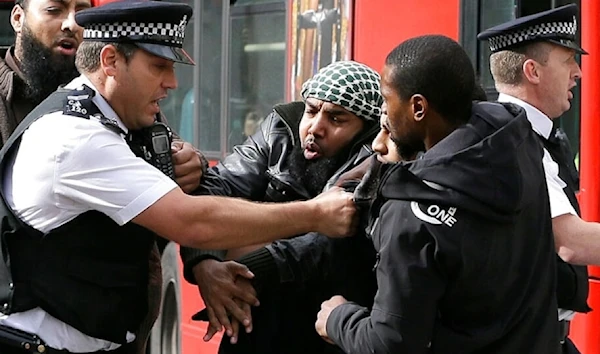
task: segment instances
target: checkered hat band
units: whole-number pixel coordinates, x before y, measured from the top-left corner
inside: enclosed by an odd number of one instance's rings
[[[569,40],[574,40],[577,29],[577,25],[574,17],[573,21],[565,22],[558,22],[544,23],[529,27],[516,32],[496,36],[489,38],[489,44],[492,52],[498,51],[502,49],[519,43],[537,39],[556,37],[562,37]]]
[[[383,99],[380,93],[380,78],[379,74],[367,66],[356,62],[348,61],[339,61],[321,69],[314,77],[304,83],[302,89],[302,96],[305,100],[308,98],[314,98],[332,103],[338,105],[360,117],[366,120],[372,120],[379,121]]]
[[[128,23],[123,23],[101,24],[90,25],[84,29],[83,39],[104,41],[111,40],[118,40],[125,37],[132,40],[141,41],[154,42],[161,44],[171,43],[181,47],[184,37],[184,31],[179,24],[171,23],[138,23],[134,22]]]

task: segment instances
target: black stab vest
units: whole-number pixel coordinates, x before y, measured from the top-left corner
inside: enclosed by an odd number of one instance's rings
[[[135,332],[147,312],[148,260],[154,241],[155,235],[147,229],[132,223],[120,226],[107,216],[97,211],[89,211],[44,235],[16,218],[7,205],[2,190],[0,204],[1,246],[0,273],[0,311],[6,314],[25,311],[39,306],[51,315],[90,336],[122,344],[126,343],[126,331]],[[24,119],[0,151],[0,177],[3,181],[7,158],[16,151],[23,133],[32,123],[45,114],[58,111],[85,119],[101,113],[92,101],[94,91],[85,86],[83,91],[60,90],[52,94]],[[118,126],[105,118],[99,120],[112,130],[117,130]]]
[[[588,273],[586,266],[577,266],[566,263],[561,258],[557,256],[557,300],[559,308],[571,310],[585,313],[591,310],[587,303],[587,299],[589,290]],[[580,208],[576,197],[576,193],[579,189],[579,177],[573,161],[573,156],[568,139],[564,133],[558,132],[559,136],[555,135],[554,129],[549,140],[543,139],[544,147],[548,150],[553,160],[559,165],[559,176],[565,183],[564,191],[575,211],[580,215]]]

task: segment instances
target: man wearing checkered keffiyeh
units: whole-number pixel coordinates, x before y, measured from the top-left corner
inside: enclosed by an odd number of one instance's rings
[[[303,101],[275,106],[256,131],[244,144],[234,147],[234,152],[209,171],[200,188],[199,193],[227,194],[259,201],[280,202],[309,198],[318,194],[325,186],[334,183],[341,174],[353,168],[371,154],[370,144],[379,130],[379,119],[383,100],[380,92],[380,78],[377,72],[363,64],[351,61],[334,62],[323,68],[302,86]],[[316,234],[310,234],[291,242],[283,240],[264,246],[215,252],[182,248],[184,274],[189,281],[198,284],[206,304],[213,304],[211,312],[232,311],[223,305],[236,294],[224,292],[213,292],[215,284],[230,283],[222,276],[228,272],[227,264],[213,259],[235,259],[249,268],[255,275],[252,284],[258,292],[260,306],[252,309],[253,332],[248,334],[242,328],[233,345],[225,335],[219,353],[326,353],[333,348],[322,340],[314,331],[314,316],[322,298],[319,292],[327,286],[302,284],[310,277],[320,285],[322,273],[314,270],[328,268],[327,272],[350,291],[367,300],[372,300],[375,283],[371,269],[375,257],[372,245],[366,237],[355,237],[337,241],[332,245],[327,237]],[[229,286],[242,293],[247,293],[251,283],[242,280]],[[340,257],[340,262],[329,264],[333,256]],[[291,286],[280,287],[278,283],[292,281]],[[343,281],[351,273],[355,282]],[[196,318],[201,319],[209,313],[200,313]]]
[[[365,65],[354,61],[342,61],[335,62],[326,67],[322,68],[315,76],[304,83],[302,89],[302,96],[304,100],[310,97],[336,104],[353,113],[362,119],[378,121],[381,114],[382,97],[380,94],[380,75],[372,69]]]

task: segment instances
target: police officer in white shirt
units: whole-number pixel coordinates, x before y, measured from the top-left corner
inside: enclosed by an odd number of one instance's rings
[[[225,249],[275,240],[315,230],[334,237],[352,234],[355,209],[351,195],[337,188],[309,201],[284,204],[252,203],[238,199],[207,196],[188,196],[168,177],[146,161],[135,156],[125,138],[130,130],[151,126],[159,110],[158,102],[177,86],[173,63],[194,64],[182,47],[185,27],[193,12],[189,5],[163,2],[145,1],[141,2],[118,2],[78,12],[74,18],[84,29],[84,41],[77,51],[76,64],[82,75],[54,93],[27,116],[0,152],[0,175],[2,179],[0,273],[0,353],[129,353],[138,327],[147,310],[148,256],[156,234],[184,245],[199,248]],[[11,218],[6,206],[15,213],[16,219]]]
[[[572,265],[565,262],[580,264],[600,264],[600,225],[583,221],[579,216],[579,206],[574,193],[580,188],[578,174],[573,162],[573,156],[565,134],[559,129],[554,129],[552,119],[557,118],[570,108],[573,95],[571,91],[582,74],[576,59],[576,54],[588,54],[576,43],[577,19],[577,6],[572,4],[517,19],[491,28],[477,35],[480,40],[488,40],[491,50],[490,65],[496,88],[500,94],[498,100],[502,102],[511,102],[524,108],[534,131],[540,135],[545,147],[543,161],[550,201],[550,205],[556,249],[560,257],[557,262],[557,297],[559,309],[560,336],[558,340],[563,353],[580,353],[568,338],[569,323],[575,312],[588,312],[587,298],[589,287],[586,267]]]

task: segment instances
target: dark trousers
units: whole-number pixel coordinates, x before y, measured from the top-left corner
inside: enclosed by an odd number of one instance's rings
[[[565,341],[562,345],[562,354],[581,354],[572,341],[568,338],[567,337]]]
[[[25,350],[24,350],[14,347],[6,345],[7,344],[0,343],[0,353],[5,354],[25,354],[29,353]]]

